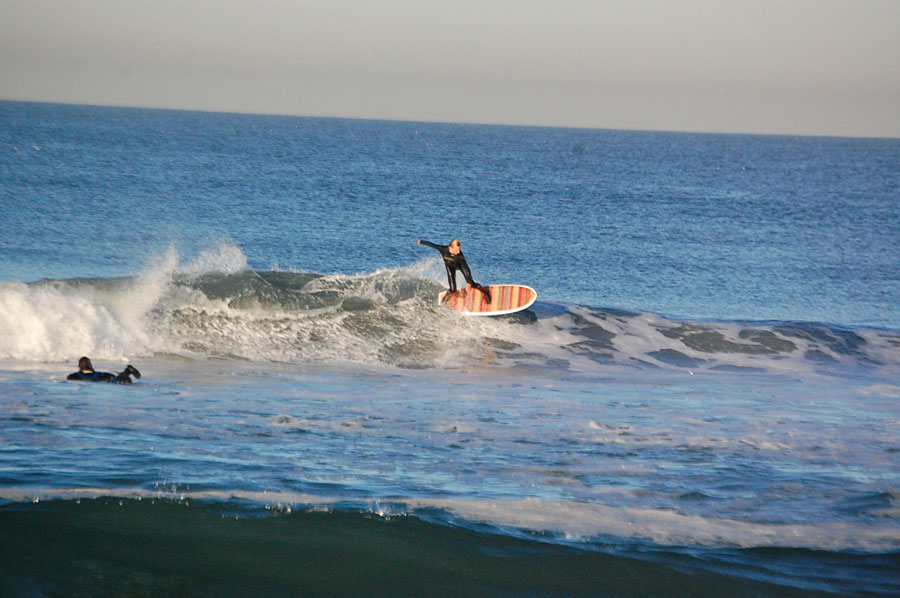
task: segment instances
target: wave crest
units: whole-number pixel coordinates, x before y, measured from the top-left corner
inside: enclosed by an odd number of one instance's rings
[[[101,360],[126,360],[158,353],[288,363],[354,363],[387,365],[407,368],[495,366],[564,370],[590,370],[607,367],[674,368],[691,372],[716,370],[743,371],[818,370],[851,367],[896,369],[900,362],[900,335],[895,331],[856,329],[809,322],[695,322],[671,319],[655,314],[542,302],[514,317],[468,319],[437,305],[435,299],[442,287],[440,261],[432,258],[410,266],[354,275],[251,270],[239,249],[222,245],[183,266],[173,248],[155,260],[143,273],[132,277],[54,280],[0,283],[0,358],[29,361],[70,361],[84,354]]]

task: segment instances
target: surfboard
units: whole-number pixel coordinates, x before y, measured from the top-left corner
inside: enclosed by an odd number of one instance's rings
[[[491,296],[491,300],[489,304],[484,293],[477,289],[467,292],[464,288],[449,294],[446,290],[438,295],[438,303],[461,312],[467,316],[494,316],[514,313],[529,308],[535,301],[538,293],[532,288],[525,285],[491,285],[487,287]]]

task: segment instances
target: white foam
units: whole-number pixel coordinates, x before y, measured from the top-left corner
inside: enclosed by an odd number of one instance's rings
[[[651,363],[664,369],[678,369],[693,374],[724,366],[754,370],[815,376],[821,364],[807,357],[808,352],[814,352],[836,363],[845,363],[853,358],[840,353],[827,343],[815,340],[803,334],[788,334],[763,324],[758,325],[729,322],[674,320],[648,312],[621,318],[611,313],[599,314],[594,310],[582,307],[571,307],[571,312],[613,334],[608,341],[615,350],[614,359],[618,365],[636,360]],[[897,337],[866,330],[853,330],[854,334],[863,339],[866,355],[886,368],[894,370],[900,365],[900,352],[892,341]],[[690,346],[679,335],[667,336],[663,331],[688,327],[684,334],[688,338],[695,334],[720,334],[723,346],[720,350],[708,351]],[[757,329],[771,335],[771,339],[786,343],[792,343],[795,348],[791,350],[752,352],[760,346],[752,339],[741,338],[740,333],[748,329]],[[690,367],[668,363],[661,355],[661,351],[675,352],[695,361]],[[565,315],[547,320],[558,320],[557,327],[567,327]],[[745,350],[730,350],[724,343],[742,346]],[[572,342],[585,339],[573,338]],[[577,328],[572,323],[567,326]]]
[[[900,386],[887,384],[879,384],[875,385],[872,385],[859,389],[860,394],[880,396],[887,398],[900,399]]]
[[[610,507],[605,505],[529,499],[511,500],[430,500],[408,501],[409,506],[445,509],[466,519],[504,526],[561,534],[573,538],[593,538],[607,536],[650,541],[658,545],[677,546],[786,547],[841,551],[846,550],[887,551],[900,549],[900,529],[895,529],[839,522],[821,522],[815,525],[759,523],[681,514],[672,510]]]
[[[368,504],[374,513],[400,514],[421,509],[440,509],[470,521],[523,530],[556,534],[575,541],[589,541],[606,537],[651,542],[659,546],[682,547],[785,548],[805,548],[815,550],[881,552],[900,550],[900,529],[856,523],[822,521],[815,524],[766,523],[684,514],[668,509],[621,507],[592,503],[533,499],[483,499],[389,498],[373,501],[371,497],[330,497],[283,491],[209,490],[195,491],[163,487],[153,490],[138,488],[64,488],[0,487],[0,500],[23,503],[60,499],[65,500],[93,499],[103,497],[192,501],[200,500],[215,501],[241,500],[277,508],[336,508],[343,504]]]
[[[224,241],[219,241],[215,247],[202,251],[198,257],[185,264],[181,264],[177,267],[178,273],[189,275],[197,275],[215,272],[219,273],[232,274],[240,273],[249,269],[247,258],[241,249],[235,245]],[[177,255],[174,247],[170,247],[167,255]]]
[[[0,284],[0,358],[28,361],[59,361],[76,359],[83,355],[110,360],[118,360],[148,351],[147,338],[138,326],[124,324],[117,319],[112,308],[95,297],[69,294],[51,286],[30,286],[17,282]]]
[[[179,348],[166,345],[165,338],[152,325],[151,314],[170,293],[174,274],[179,271],[198,274],[210,271],[236,272],[246,268],[246,258],[239,248],[223,244],[206,252],[189,264],[180,266],[178,253],[171,247],[161,255],[151,257],[142,272],[129,280],[112,281],[107,285],[73,284],[63,281],[28,284],[16,281],[0,283],[0,359],[53,362],[70,361],[84,355],[97,359],[119,361],[160,351],[178,352]]]

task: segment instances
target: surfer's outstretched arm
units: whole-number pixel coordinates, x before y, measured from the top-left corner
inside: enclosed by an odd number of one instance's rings
[[[429,247],[433,248],[444,254],[448,247],[440,245],[424,240],[418,240],[418,245],[425,245]]]
[[[457,257],[453,255],[450,250],[450,246],[444,246],[420,239],[418,242],[419,245],[425,245],[433,248],[441,253],[447,273],[448,278],[449,292],[452,293],[456,291],[455,273],[457,269]]]

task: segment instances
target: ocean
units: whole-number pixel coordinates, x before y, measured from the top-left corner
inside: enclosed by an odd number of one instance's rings
[[[97,596],[899,596],[900,585],[900,140],[698,134],[305,118],[0,102],[0,596]],[[509,316],[469,319],[436,303],[448,283],[439,254],[416,240],[444,243],[458,236],[476,282],[530,284],[539,295],[532,309]],[[81,356],[90,356],[98,370],[120,372],[130,362],[144,375],[131,386],[66,381]]]

